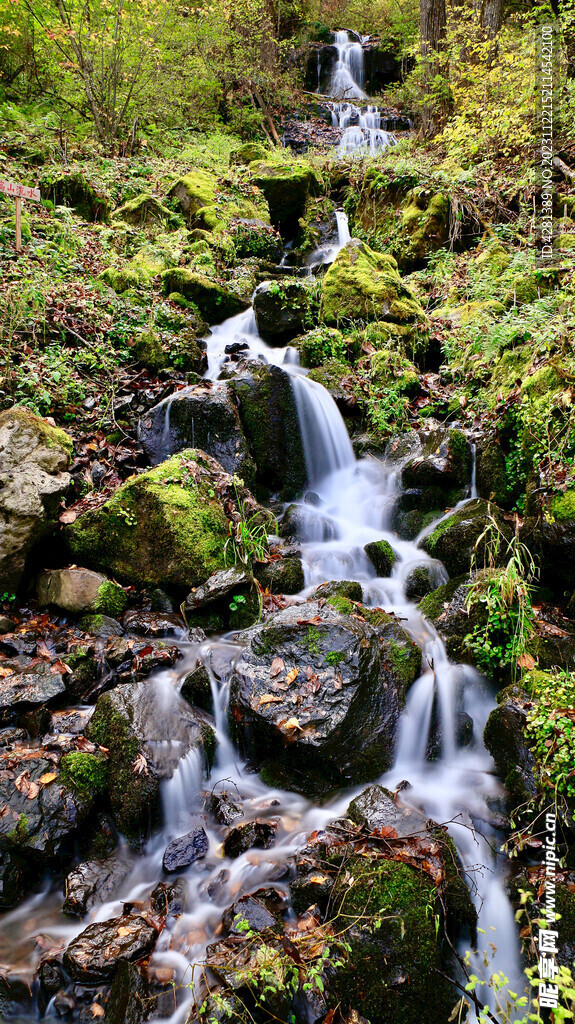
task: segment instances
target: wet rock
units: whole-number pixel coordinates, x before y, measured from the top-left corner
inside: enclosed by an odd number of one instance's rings
[[[200,663],[193,671],[187,674],[181,686],[180,693],[183,699],[193,706],[201,709],[209,714],[213,714],[214,705],[211,682],[209,674],[205,666]]]
[[[105,1024],[143,1024],[149,1017],[152,1006],[148,986],[137,967],[123,959],[119,964],[110,990],[110,994],[106,1005]]]
[[[131,644],[125,637],[119,636],[117,637],[110,637],[105,650],[105,658],[109,665],[118,668],[121,666],[132,662],[133,653]]]
[[[327,599],[330,603],[334,603],[329,599],[338,598],[353,602],[361,602],[363,599],[363,592],[361,584],[355,581],[343,581],[337,580],[327,582],[319,585],[314,593],[314,600]]]
[[[444,518],[429,535],[421,541],[421,546],[430,556],[442,561],[451,577],[470,571],[473,561],[480,570],[494,553],[493,544],[489,545],[489,534],[493,519],[504,539],[508,541],[511,537],[511,532],[498,508],[482,499],[474,499]],[[498,557],[499,561],[503,558],[506,544],[500,544]]]
[[[400,278],[394,258],[376,252],[359,239],[352,239],[339,253],[323,279],[321,315],[325,323],[332,326],[355,321],[389,321],[401,324],[425,320],[425,314],[419,302]]]
[[[241,817],[243,813],[242,809],[225,790],[217,793],[213,792],[206,799],[204,805],[204,809],[213,816],[219,824],[228,827]]]
[[[439,581],[432,565],[424,563],[415,567],[406,575],[404,586],[406,596],[409,600],[417,602],[437,588]]]
[[[132,676],[135,680],[139,678],[147,679],[154,668],[160,667],[167,668],[175,664],[178,659],[182,657],[182,653],[179,647],[175,645],[168,645],[164,640],[138,639],[133,642],[132,652],[134,657]]]
[[[504,454],[498,442],[492,438],[481,438],[476,445],[476,484],[478,495],[488,500],[492,500],[499,506],[503,508],[509,508],[509,487],[506,462]]]
[[[113,977],[117,970],[120,961],[134,962],[149,954],[153,948],[157,937],[157,930],[142,917],[122,916],[103,922],[91,924],[75,939],[71,942],[64,954],[64,965],[73,980],[86,984],[106,981]]]
[[[185,869],[198,860],[204,859],[209,847],[209,841],[203,825],[203,819],[198,817],[196,822],[190,832],[173,840],[165,850],[163,858],[163,870],[167,873],[173,873]]]
[[[122,621],[125,632],[154,637],[176,637],[180,639],[185,635],[186,628],[182,619],[174,614],[163,614],[155,612],[137,611],[131,611],[124,615]]]
[[[50,703],[65,693],[66,688],[62,676],[59,672],[52,672],[49,663],[40,663],[33,668],[11,674],[0,678],[0,717],[5,716],[7,712],[21,710],[27,707],[33,707]]]
[[[296,402],[289,374],[281,368],[273,365],[250,362],[229,382],[238,399],[241,424],[257,469],[257,479],[259,484],[273,492],[280,491],[285,498],[293,495],[304,487],[307,479],[304,453]]]
[[[535,758],[528,741],[526,732],[527,712],[525,705],[529,699],[518,687],[512,685],[498,695],[499,704],[490,714],[484,732],[484,743],[494,759],[496,768],[504,783],[508,796],[509,807],[512,809],[531,800],[537,795],[538,789],[535,777]]]
[[[241,634],[246,644],[234,668],[230,687],[229,718],[231,733],[248,748],[248,752],[258,760],[272,756],[276,771],[279,766],[291,788],[307,792],[351,781],[357,782],[381,773],[391,762],[396,724],[406,690],[419,673],[421,654],[401,627],[382,612],[372,624],[315,601],[284,609],[265,623]],[[412,658],[412,648],[418,653]]]
[[[0,533],[0,574],[4,591],[11,591],[17,588],[32,548],[55,527],[61,498],[68,489],[71,480],[67,470],[72,450],[72,441],[65,432],[49,425],[26,409],[15,407],[0,414],[0,522],[2,526]]]
[[[166,614],[170,614],[174,612],[174,604],[166,592],[160,588],[155,588],[150,595],[151,609],[152,611]]]
[[[160,882],[152,892],[150,898],[154,911],[164,917],[169,916],[176,917],[181,915],[184,911],[186,902],[187,888],[185,881],[181,878],[168,883]]]
[[[474,581],[466,575],[461,575],[437,588],[422,599],[419,605],[420,610],[432,621],[444,640],[448,655],[455,661],[472,662],[472,654],[465,640],[474,630],[486,621],[487,613],[484,605],[479,601],[474,602],[472,606],[468,607],[469,585]]]
[[[79,709],[62,710],[55,711],[50,714],[49,731],[59,735],[79,735],[84,733],[91,716],[91,709],[87,708],[77,708]]]
[[[103,859],[86,861],[78,865],[65,878],[65,897],[62,909],[64,913],[70,916],[82,917],[95,907],[107,902],[130,870],[131,864],[126,858],[116,854]]]
[[[397,806],[392,793],[388,790],[378,785],[374,785],[367,788],[349,804],[347,816],[353,821],[371,831],[392,828],[400,838],[404,838],[427,832],[427,819],[420,811],[406,806]]]
[[[199,766],[211,764],[214,748],[214,731],[208,717],[188,706],[169,684],[164,688],[142,683],[128,683],[99,696],[89,727],[90,738],[110,751],[109,793],[115,821],[119,830],[136,845],[159,816],[159,779],[171,777],[181,758],[193,749],[197,750]]]
[[[239,936],[246,933],[245,922],[247,922],[250,931],[260,933],[270,929],[276,931],[283,932],[283,925],[282,912],[285,908],[286,902],[285,895],[277,889],[260,889],[249,895],[243,896],[224,912],[222,923],[225,935]]]
[[[411,450],[402,470],[402,481],[405,488],[439,487],[446,491],[456,488],[465,488],[469,483],[471,475],[472,457],[470,445],[461,430],[439,428],[429,431],[415,432],[410,444]],[[400,446],[408,440],[400,438],[391,442],[385,455],[391,454],[394,445]]]
[[[228,535],[228,521],[215,489],[232,483],[217,462],[198,450],[189,450],[175,456],[151,470],[127,481],[99,508],[83,513],[66,531],[68,542],[76,557],[130,581],[150,586],[189,586],[202,584],[214,571],[224,566],[224,548]]]
[[[6,616],[0,614],[0,635],[4,635],[12,632],[15,626],[14,622]]]
[[[74,613],[88,612],[108,614],[113,616],[121,613],[126,605],[127,599],[123,589],[102,575],[86,569],[77,568],[46,570],[39,576],[37,583],[38,600],[41,605],[54,605],[62,610]]]
[[[297,504],[291,504],[285,511],[279,525],[279,533],[282,538],[310,541],[324,541],[338,539],[339,533],[337,525],[326,516],[316,510],[311,506],[305,506]]]
[[[186,599],[186,611],[192,622],[199,623],[210,631],[223,631],[227,629],[241,629],[259,620],[261,612],[259,595],[251,573],[240,565],[236,565],[212,575],[203,586],[193,589]]]
[[[0,729],[0,748],[13,746],[15,744],[21,743],[27,739],[27,732],[25,729],[17,727],[9,727]]]
[[[83,616],[80,620],[80,626],[84,631],[102,639],[106,639],[114,637],[122,637],[124,632],[123,628],[117,620],[107,615],[99,614]]]
[[[248,487],[252,487],[255,481],[255,469],[241,425],[234,395],[224,383],[203,382],[177,392],[151,409],[140,421],[140,441],[153,466],[180,451],[192,447],[200,448],[219,462],[228,473],[237,475],[243,479]]]
[[[385,539],[368,543],[364,546],[364,550],[375,570],[378,577],[389,577],[397,557],[391,545]]]
[[[309,308],[309,292],[305,285],[297,280],[287,279],[280,282],[267,281],[261,284],[256,291],[253,304],[258,330],[261,336],[272,344],[284,344],[290,338],[302,333]]]
[[[65,841],[75,834],[86,818],[93,804],[93,796],[86,791],[71,788],[68,775],[65,784],[60,775],[57,756],[45,753],[39,747],[18,747],[18,763],[14,767],[14,756],[10,748],[0,749],[0,805],[5,805],[6,811],[0,818],[0,851],[27,855],[32,863],[36,863],[36,856],[53,857],[59,853]]]
[[[30,854],[4,851],[0,849],[0,910],[10,909],[22,900],[30,888],[37,879],[37,866],[31,862]]]
[[[274,845],[276,833],[277,823],[256,820],[242,824],[231,829],[223,844],[223,851],[226,856],[235,859],[253,848],[267,849]]]
[[[264,563],[260,562],[254,564],[254,576],[263,588],[273,594],[282,594],[289,595],[298,594],[305,587],[305,577],[301,557],[289,557]]]
[[[218,601],[236,592],[252,589],[252,578],[246,569],[239,565],[234,565],[229,568],[221,570],[209,577],[203,585],[193,589],[186,599],[185,606],[187,611],[192,612],[214,602]]]

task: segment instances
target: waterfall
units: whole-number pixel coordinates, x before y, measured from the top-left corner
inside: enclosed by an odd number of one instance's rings
[[[292,377],[292,385],[296,402],[305,456],[308,482],[312,485],[337,471],[353,464],[355,460],[351,443],[344,422],[334,401],[327,391],[319,384],[298,373]]]
[[[368,100],[363,88],[365,80],[364,55],[361,43],[351,40],[348,31],[337,31],[335,44],[338,52],[338,58],[334,69],[330,86],[330,95],[338,101],[331,104],[332,125],[341,129],[343,133],[338,149],[338,156],[357,155],[367,150],[374,153],[396,143],[393,135],[381,129],[381,114],[377,107],[373,105],[362,107],[349,102],[351,99]]]
[[[348,31],[337,31],[335,40],[338,56],[330,88],[330,95],[337,97],[365,99],[366,95],[363,90],[364,76],[364,57],[361,43],[351,40]]]

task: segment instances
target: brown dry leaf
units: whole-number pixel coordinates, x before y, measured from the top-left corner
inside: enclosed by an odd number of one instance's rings
[[[13,675],[14,673],[13,669],[12,669],[5,667],[1,667],[0,665],[0,678],[4,678]]]
[[[131,934],[132,933],[132,929],[130,927],[122,926],[120,928],[119,926],[117,933],[119,937],[125,937]]]
[[[276,656],[272,661],[270,669],[270,674],[273,678],[278,675],[285,670],[285,664],[282,658]]]
[[[522,668],[530,670],[534,668],[536,663],[534,658],[526,652],[523,652],[517,659],[517,665]]]
[[[299,671],[297,667],[289,671],[286,678],[287,683],[290,684],[298,677]]]
[[[91,753],[95,752],[96,749],[96,745],[84,736],[78,736],[75,740],[75,744],[76,748],[84,752]]]
[[[62,674],[71,674],[72,670],[67,664],[60,660],[59,660],[52,664],[49,671],[53,674],[59,673]]]
[[[53,772],[48,772],[41,776],[39,780],[43,785],[47,785],[53,781],[57,778],[57,773]]]
[[[133,772],[135,773],[147,775],[149,774],[148,765],[147,759],[143,753],[139,753],[136,757],[133,764]]]
[[[279,696],[275,696],[271,694],[264,694],[261,698],[260,696],[259,704],[262,705],[268,704],[276,702],[283,702],[283,698]]]
[[[14,781],[15,788],[21,793],[26,797],[30,788],[30,774],[28,770],[25,770],[18,775]]]
[[[308,881],[314,884],[322,884],[328,880],[328,876],[320,874],[313,874],[309,876]]]
[[[59,522],[65,525],[71,524],[75,521],[77,517],[77,513],[71,509],[66,509],[59,517]]]
[[[40,787],[38,783],[34,781],[31,781],[28,791],[26,795],[28,800],[36,798],[40,790]]]
[[[294,729],[301,729],[298,719],[293,717],[283,723],[283,728],[291,730]]]

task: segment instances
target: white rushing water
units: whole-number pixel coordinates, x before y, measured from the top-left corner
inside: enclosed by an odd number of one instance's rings
[[[365,80],[364,55],[362,44],[351,39],[347,31],[337,31],[335,40],[338,56],[331,80],[329,93],[337,102],[330,104],[333,126],[342,129],[342,136],[338,148],[338,156],[359,156],[367,152],[374,153],[396,143],[393,135],[381,128],[381,113],[377,107],[372,104],[354,104],[351,100],[369,100],[363,88]]]
[[[427,564],[439,584],[447,578],[444,568],[412,542],[399,539],[390,527],[392,507],[401,489],[401,469],[371,457],[356,461],[343,419],[328,391],[306,379],[305,371],[289,360],[290,348],[270,348],[258,335],[252,310],[216,326],[208,339],[209,378],[217,379],[230,342],[243,338],[249,346],[249,356],[282,365],[291,373],[304,444],[308,478],[315,495],[313,506],[302,500],[299,505],[303,523],[301,542],[306,585],[302,600],[323,580],[356,580],[362,584],[365,603],[394,613],[422,648],[424,670],[409,692],[400,723],[394,767],[377,781],[393,790],[405,779],[411,787],[402,791],[402,800],[447,826],[457,847],[479,915],[479,926],[498,949],[492,966],[506,973],[515,991],[523,990],[514,915],[504,889],[504,874],[496,852],[500,841],[492,824],[488,801],[502,793],[481,736],[494,701],[486,683],[472,667],[452,664],[437,633],[405,595],[405,578],[416,565]],[[183,661],[147,680],[151,695],[165,707],[176,708],[183,679],[201,661],[208,669],[214,702],[217,745],[215,763],[203,790],[228,793],[240,802],[244,819],[269,819],[277,825],[276,842],[269,850],[252,849],[234,860],[221,855],[221,835],[207,823],[209,847],[206,857],[182,873],[186,894],[185,911],[162,931],[151,963],[171,970],[179,987],[176,1009],[165,1020],[172,1024],[184,1024],[192,997],[187,986],[199,977],[197,968],[225,910],[241,894],[271,883],[285,889],[281,876],[288,858],[304,844],[308,834],[344,813],[357,787],[321,806],[298,794],[269,788],[245,764],[228,737],[226,711],[228,681],[240,649],[231,637],[197,644],[182,643]],[[201,766],[195,754],[181,758],[171,778],[163,782],[164,827],[148,844],[142,857],[123,850],[127,873],[113,897],[94,910],[87,920],[69,923],[59,916],[62,892],[48,887],[0,921],[0,962],[7,962],[7,949],[28,978],[49,943],[65,944],[82,931],[89,920],[104,921],[121,913],[124,902],[147,899],[162,876],[162,856],[168,842],[190,830],[190,817],[202,808]],[[387,538],[398,555],[390,577],[378,578],[363,550],[365,543]],[[465,747],[458,742],[458,717],[463,711],[473,719],[473,737]],[[433,761],[426,757],[434,728],[441,749]],[[481,975],[481,955],[474,964]]]

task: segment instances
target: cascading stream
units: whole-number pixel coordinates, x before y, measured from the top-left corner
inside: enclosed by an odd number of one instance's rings
[[[395,764],[378,782],[394,790],[403,779],[410,783],[401,798],[437,821],[446,823],[458,849],[479,913],[479,925],[498,948],[493,967],[504,971],[517,992],[522,986],[514,915],[505,893],[503,873],[494,853],[500,842],[490,820],[488,800],[502,792],[482,740],[483,728],[494,702],[484,681],[474,669],[449,663],[441,638],[405,596],[404,582],[410,569],[422,562],[431,569],[438,584],[446,579],[445,569],[412,542],[399,539],[390,529],[392,507],[401,489],[401,471],[373,458],[356,461],[343,419],[327,390],[307,380],[303,369],[287,361],[291,349],[270,348],[258,335],[252,309],[214,328],[208,340],[209,378],[217,379],[230,341],[242,338],[249,346],[248,356],[283,365],[291,374],[299,413],[309,481],[315,493],[313,506],[302,500],[299,508],[303,519],[302,554],[306,584],[302,598],[327,578],[360,581],[365,603],[394,612],[423,650],[423,673],[410,689],[399,727]],[[204,790],[225,790],[241,800],[243,818],[273,819],[277,824],[276,842],[270,850],[250,850],[234,860],[221,856],[221,837],[208,818],[205,825],[209,843],[207,855],[181,875],[186,889],[185,911],[160,936],[152,963],[172,970],[179,988],[178,1005],[165,1024],[184,1024],[192,997],[187,985],[199,976],[190,966],[201,961],[225,910],[241,890],[251,891],[271,883],[282,888],[277,871],[305,842],[307,835],[343,814],[358,787],[321,806],[297,794],[268,788],[245,764],[228,736],[226,710],[228,683],[240,647],[232,639],[180,644],[184,657],[177,667],[157,674],[148,681],[153,698],[177,708],[182,680],[202,661],[210,678],[214,705],[217,745],[216,760]],[[168,842],[189,830],[190,815],[201,810],[201,771],[196,755],[183,756],[163,786],[164,828],[150,840],[142,857],[120,848],[127,872],[114,897],[98,907],[89,919],[103,922],[121,913],[123,903],[147,898],[162,876],[162,856]],[[86,927],[87,920],[65,924],[60,915],[62,892],[46,889],[0,920],[0,963],[7,958],[7,949],[30,974],[43,954],[35,938],[40,933],[67,944]],[[390,577],[378,578],[362,548],[367,542],[384,538],[391,542],[398,557]],[[457,712],[462,708],[473,720],[473,742],[462,748],[457,737]],[[440,755],[432,762],[426,758],[433,728],[440,737]],[[347,227],[342,215],[340,242]],[[38,1018],[20,1016],[21,1024]]]
[[[375,105],[353,104],[351,100],[369,100],[363,88],[365,80],[364,55],[362,44],[350,38],[349,32],[339,30],[335,35],[335,44],[338,56],[334,69],[330,86],[329,95],[337,101],[330,105],[333,126],[341,129],[343,133],[338,148],[338,156],[356,156],[368,151],[374,153],[396,143],[394,136],[381,128],[381,113]]]

